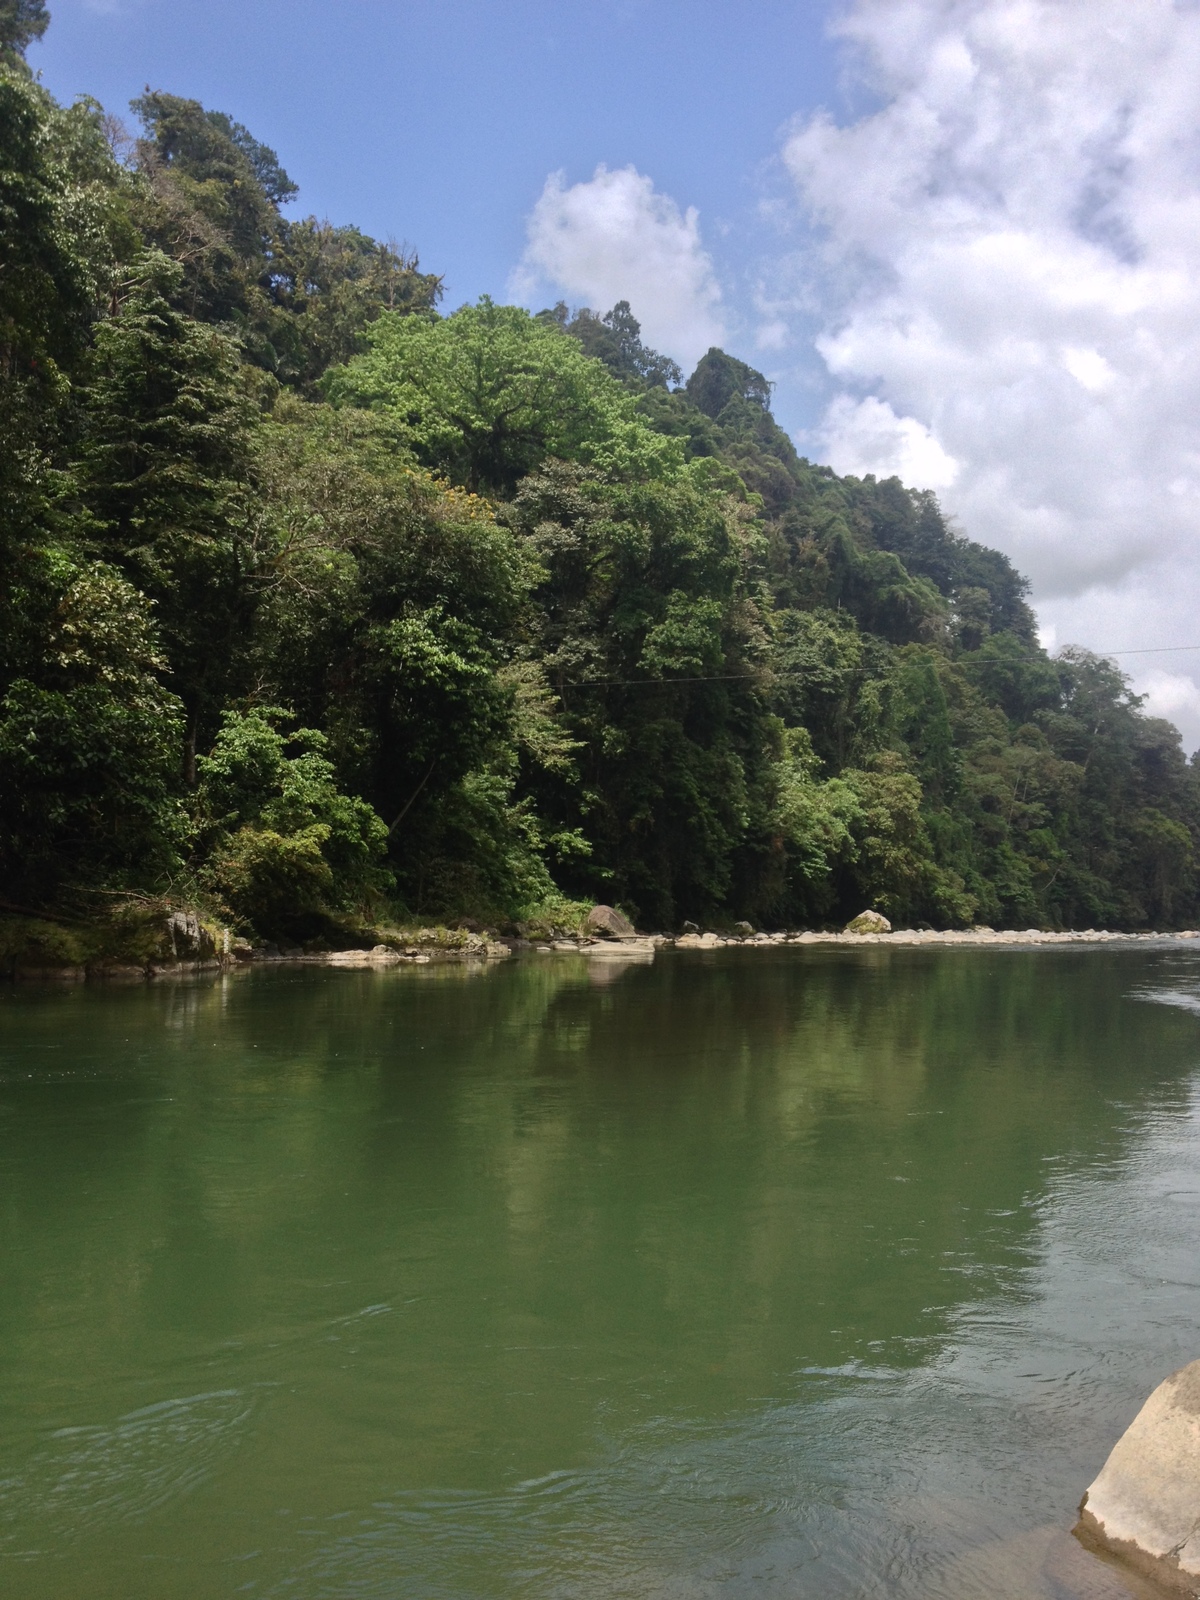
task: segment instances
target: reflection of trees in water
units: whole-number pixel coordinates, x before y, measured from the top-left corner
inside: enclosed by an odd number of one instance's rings
[[[320,1340],[332,1320],[373,1301],[416,1308],[387,1325],[395,1428],[452,1471],[466,1440],[544,1440],[572,1452],[590,1435],[601,1395],[614,1424],[666,1404],[713,1411],[795,1389],[797,1370],[861,1361],[916,1365],[941,1347],[964,1303],[1020,1293],[1050,1172],[1119,1161],[1145,1111],[1173,1098],[1194,1058],[1194,1019],[1122,998],[1151,971],[1154,958],[1110,953],[903,952],[874,949],[668,957],[595,985],[586,962],[557,958],[493,967],[437,966],[394,973],[261,972],[218,983],[21,1002],[20,1020],[38,1068],[33,1080],[5,1088],[21,1124],[7,1156],[5,1229],[19,1267],[0,1330],[63,1371],[123,1371],[141,1341],[187,1350],[228,1339]]]
[[[508,1208],[523,1219],[508,1245],[514,1252],[537,1227],[546,1242],[570,1240],[571,1273],[590,1288],[596,1315],[644,1326],[648,1346],[660,1335],[659,1318],[674,1318],[680,1352],[724,1340],[723,1362],[742,1364],[747,1382],[769,1385],[798,1364],[837,1364],[881,1344],[888,1361],[923,1360],[957,1304],[1016,1287],[1036,1244],[1036,1204],[1046,1191],[1048,1157],[1090,1163],[1119,1156],[1128,1141],[1129,1119],[1113,1113],[1113,1096],[1137,1102],[1194,1061],[1194,1034],[1187,1028],[1160,1029],[1124,999],[1128,968],[1113,960],[959,953],[946,957],[872,950],[797,962],[791,953],[671,962],[653,977],[632,973],[617,1008],[576,987],[559,992],[526,1073],[496,1088],[517,1134],[506,1170]],[[619,1164],[605,1160],[609,1144],[624,1152]],[[591,1204],[578,1205],[582,1172]]]

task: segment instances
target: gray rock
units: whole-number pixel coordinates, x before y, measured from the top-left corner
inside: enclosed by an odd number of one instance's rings
[[[632,937],[635,931],[631,922],[623,914],[609,906],[596,904],[588,914],[585,925],[589,932],[603,937],[616,938]]]
[[[165,919],[165,932],[171,955],[176,960],[190,961],[211,959],[217,955],[216,945],[211,932],[191,913],[183,911],[173,911]]]
[[[848,923],[844,931],[848,933],[859,934],[890,933],[891,929],[891,924],[882,914],[872,909],[868,909],[859,914]]]
[[[682,925],[682,930],[685,935],[698,935],[700,931],[699,925],[694,922],[689,920],[685,920]]]
[[[1200,1595],[1200,1359],[1180,1369],[1157,1387],[1114,1447],[1100,1473],[1084,1495],[1075,1534],[1084,1544],[1107,1551],[1177,1593]]]
[[[597,958],[609,960],[653,960],[656,947],[653,940],[648,938],[636,937],[615,941],[595,942],[582,947],[581,953],[590,958]]]
[[[743,920],[734,923],[734,932],[743,937],[749,937],[754,935],[755,931],[753,925],[748,922]]]

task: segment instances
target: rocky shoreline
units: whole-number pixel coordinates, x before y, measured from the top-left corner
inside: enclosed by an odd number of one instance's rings
[[[151,981],[233,971],[268,965],[377,969],[442,962],[488,962],[520,956],[568,955],[603,961],[650,961],[660,950],[705,951],[734,948],[752,950],[799,946],[882,947],[1051,947],[1096,945],[1173,946],[1200,939],[1200,930],[1132,933],[1090,929],[1075,931],[969,929],[943,930],[725,932],[692,930],[676,935],[618,930],[606,926],[584,933],[565,933],[541,940],[433,927],[367,948],[317,951],[252,945],[242,939],[206,937],[193,918],[175,915],[172,942],[192,946],[142,963],[106,961],[77,965],[14,964],[6,975],[22,982]]]
[[[999,930],[978,928],[964,931],[946,931],[902,929],[885,932],[810,932],[759,934],[733,937],[714,934],[687,934],[665,941],[679,948],[705,948],[791,944],[822,944],[860,946],[865,944],[896,945],[946,945],[967,946],[1170,942],[1200,939],[1200,930],[1131,933],[1089,929],[1081,931]]]
[[[402,946],[379,944],[372,948],[322,952],[264,949],[245,952],[241,962],[350,968],[378,968],[435,962],[490,961],[519,956],[571,955],[601,960],[650,960],[661,950],[773,949],[786,946],[1009,947],[1113,944],[1161,946],[1200,939],[1200,930],[1132,933],[1090,929],[1079,931],[973,929],[948,931],[901,929],[884,932],[818,931],[728,933],[694,931],[675,935],[655,933],[566,934],[547,940],[474,934],[458,944],[447,944],[443,930],[428,930],[428,942],[419,941]]]
[[[604,941],[564,938],[545,944],[513,939],[505,942],[509,948],[543,955],[562,954],[651,958],[659,950],[771,949],[815,945],[841,947],[883,946],[896,948],[935,947],[979,948],[984,947],[1046,947],[1107,945],[1166,946],[1200,939],[1200,930],[1131,933],[1100,930],[1067,931],[975,929],[963,931],[944,931],[901,929],[886,932],[808,931],[730,935],[711,931],[674,935],[638,935]]]

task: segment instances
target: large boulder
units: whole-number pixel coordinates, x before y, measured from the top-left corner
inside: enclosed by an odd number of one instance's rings
[[[177,961],[202,961],[214,959],[217,954],[216,945],[212,932],[192,913],[176,909],[166,917],[164,927],[171,958]]]
[[[882,914],[872,909],[868,909],[859,914],[846,925],[844,932],[856,934],[875,934],[891,932],[891,924]]]
[[[612,907],[604,905],[595,905],[588,914],[585,925],[588,932],[599,937],[622,939],[633,937],[635,933],[634,927],[628,918]]]
[[[1188,1595],[1200,1594],[1200,1363],[1199,1359],[1177,1371],[1156,1388],[1113,1449],[1101,1471],[1083,1498],[1075,1534],[1086,1544],[1106,1550],[1175,1592]]]

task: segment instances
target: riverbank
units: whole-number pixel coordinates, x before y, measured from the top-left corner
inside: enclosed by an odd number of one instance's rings
[[[785,931],[732,934],[714,931],[608,937],[568,934],[542,940],[437,927],[403,931],[369,947],[320,950],[252,944],[218,929],[197,933],[194,920],[186,931],[174,926],[176,947],[191,933],[190,947],[176,953],[158,949],[149,959],[35,960],[9,959],[4,974],[10,981],[71,983],[159,981],[266,965],[376,969],[441,962],[488,962],[520,956],[572,956],[598,960],[649,960],[662,949],[701,951],[734,948],[758,950],[797,946],[972,947],[1051,947],[1097,945],[1166,946],[1200,940],[1200,930],[1126,932],[1091,929],[1076,931],[970,929],[948,931],[900,929],[887,932]]]
[[[666,941],[679,948],[712,948],[736,945],[755,947],[785,944],[881,945],[946,945],[969,946],[1049,944],[1136,943],[1200,939],[1200,930],[1164,932],[1114,932],[1103,930],[1066,931],[973,929],[962,931],[946,931],[901,929],[883,933],[811,932],[760,934],[742,937],[731,937],[714,934],[685,935]]]

